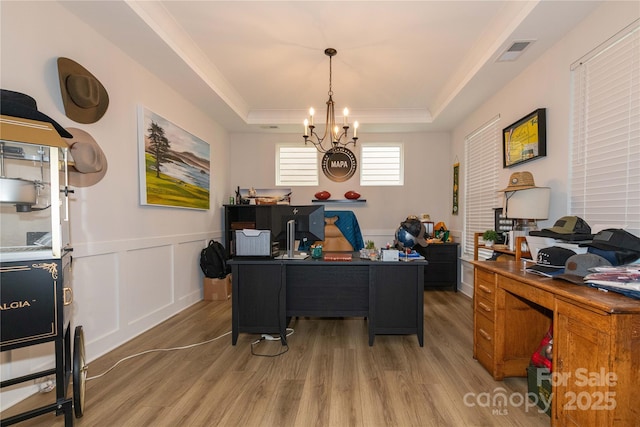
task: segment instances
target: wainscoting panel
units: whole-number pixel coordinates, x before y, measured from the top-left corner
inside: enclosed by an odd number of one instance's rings
[[[129,251],[125,254],[125,259],[123,264],[125,269],[124,274],[125,280],[121,285],[122,303],[124,308],[123,319],[127,325],[134,325],[139,322],[144,322],[149,316],[173,303],[173,271],[174,261],[172,247],[168,245]]]
[[[83,326],[86,338],[91,334],[91,343],[117,332],[120,326],[120,314],[121,310],[118,284],[119,258],[115,253],[104,254],[73,259],[72,270],[74,297],[74,322]]]
[[[203,275],[199,263],[200,253],[202,249],[208,242],[198,238],[198,240],[186,241],[174,246],[175,267],[174,276],[174,298],[175,302],[188,301],[192,303],[201,299],[203,295],[202,290],[202,281]]]
[[[112,350],[202,299],[202,273],[199,266],[199,253],[211,238],[220,241],[221,231],[213,233],[199,233],[148,238],[74,244],[72,268],[74,295],[72,327],[82,325],[85,336],[86,357],[89,362]],[[53,343],[37,345],[2,353],[0,370],[3,379],[16,377],[54,366]],[[2,392],[2,407],[8,407],[38,390],[32,381]],[[89,376],[99,374],[90,370]],[[142,347],[139,351],[149,350]]]

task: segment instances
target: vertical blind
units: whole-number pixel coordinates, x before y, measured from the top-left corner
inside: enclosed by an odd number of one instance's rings
[[[318,152],[315,147],[295,146],[278,145],[276,152],[276,185],[289,186],[314,186],[318,185]]]
[[[365,186],[371,186],[375,185],[380,186],[403,185],[403,155],[402,144],[361,144],[360,185]]]
[[[621,228],[640,236],[640,23],[636,22],[572,65],[572,89],[573,93],[571,167],[569,210],[571,214],[583,217],[591,226],[603,225]]]
[[[467,164],[465,182],[465,215],[464,254],[472,254],[474,249],[474,233],[494,228],[494,208],[500,206],[500,193],[497,193],[498,173],[501,168],[501,159],[500,155],[501,139],[500,130],[497,126],[501,117],[497,116],[465,138],[465,158]],[[481,255],[490,257],[490,253]]]

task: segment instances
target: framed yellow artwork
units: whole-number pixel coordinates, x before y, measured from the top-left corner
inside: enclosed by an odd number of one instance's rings
[[[546,156],[546,109],[542,108],[536,110],[514,123],[504,128],[502,132],[503,140],[503,168],[507,168],[513,166],[542,157]]]

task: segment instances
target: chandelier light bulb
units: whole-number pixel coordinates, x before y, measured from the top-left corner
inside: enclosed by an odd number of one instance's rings
[[[348,123],[348,116],[349,112],[348,108],[344,108],[343,113],[343,125],[345,125],[345,127]]]
[[[314,123],[313,120],[313,119],[315,112],[315,111],[313,107],[312,106],[309,110],[309,111],[310,118],[309,123],[312,127]]]

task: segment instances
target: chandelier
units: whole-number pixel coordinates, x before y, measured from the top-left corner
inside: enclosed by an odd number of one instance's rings
[[[315,131],[314,120],[315,111],[312,106],[309,111],[309,118],[304,120],[304,136],[305,145],[309,142],[313,143],[317,150],[322,153],[326,153],[340,147],[345,147],[350,144],[355,145],[358,139],[357,135],[358,123],[356,120],[353,125],[354,127],[353,137],[349,141],[348,132],[349,128],[348,115],[349,111],[346,107],[343,112],[343,118],[342,129],[336,124],[334,106],[332,86],[332,57],[336,55],[337,51],[332,48],[327,48],[324,52],[329,58],[329,86],[326,116],[324,133],[321,138]],[[331,145],[327,147],[322,144],[328,136]]]

